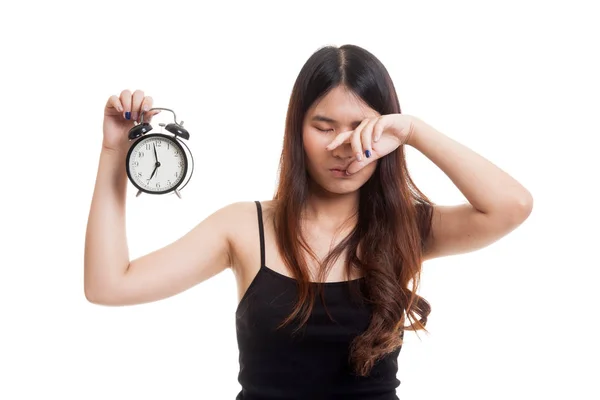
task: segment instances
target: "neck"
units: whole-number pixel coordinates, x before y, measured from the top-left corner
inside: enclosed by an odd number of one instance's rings
[[[317,225],[324,229],[335,231],[344,227],[348,228],[354,226],[357,217],[359,197],[359,191],[339,195],[318,190],[311,190],[304,208],[304,220],[311,225]]]

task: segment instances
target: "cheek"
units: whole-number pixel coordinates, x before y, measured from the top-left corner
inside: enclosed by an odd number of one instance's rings
[[[376,162],[373,162],[364,167],[361,171],[364,175],[367,180],[373,175],[376,169],[378,162],[379,161],[374,161]]]
[[[326,135],[318,135],[311,132],[308,132],[303,135],[303,142],[305,151],[308,157],[314,160],[323,158],[327,155],[327,151],[326,147],[329,142],[326,137]]]

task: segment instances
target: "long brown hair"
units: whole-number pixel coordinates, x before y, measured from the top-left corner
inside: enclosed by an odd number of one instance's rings
[[[345,265],[348,277],[352,265],[363,271],[365,286],[363,297],[372,307],[372,316],[368,329],[352,342],[349,359],[357,375],[367,376],[377,360],[402,346],[404,330],[424,330],[431,308],[428,302],[417,294],[420,278],[423,248],[430,232],[433,204],[413,183],[406,166],[404,149],[401,145],[397,150],[380,159],[372,177],[360,188],[357,222],[351,233],[340,242],[325,259],[319,275],[323,276],[329,265],[345,252],[347,256]],[[281,328],[300,315],[300,328],[308,320],[314,304],[314,289],[308,282],[308,268],[302,250],[317,260],[303,236],[300,221],[308,194],[310,177],[306,169],[302,130],[304,117],[311,105],[339,85],[345,86],[381,115],[401,112],[395,88],[385,66],[372,54],[359,46],[345,45],[340,47],[330,46],[321,48],[311,55],[301,70],[294,85],[287,112],[283,149],[280,160],[278,186],[274,197],[275,203],[273,219],[278,247],[284,262],[298,282],[298,302],[290,316],[281,323]],[[409,326],[403,326],[406,318],[412,321]],[[320,289],[323,300],[322,285],[317,285]],[[412,291],[408,286],[412,280]]]

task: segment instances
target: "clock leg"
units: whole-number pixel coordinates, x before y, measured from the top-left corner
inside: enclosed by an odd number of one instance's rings
[[[137,198],[142,192],[141,190],[140,190],[139,189],[136,195]]]
[[[177,196],[181,199],[181,195],[179,191],[180,190],[175,189],[175,191],[174,191]]]

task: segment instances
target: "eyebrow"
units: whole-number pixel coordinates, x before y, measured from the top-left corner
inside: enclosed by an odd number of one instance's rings
[[[339,123],[335,120],[321,115],[315,115],[314,117],[313,115],[312,121],[319,121],[335,124]],[[352,121],[352,125],[359,125],[362,121],[363,120]]]

